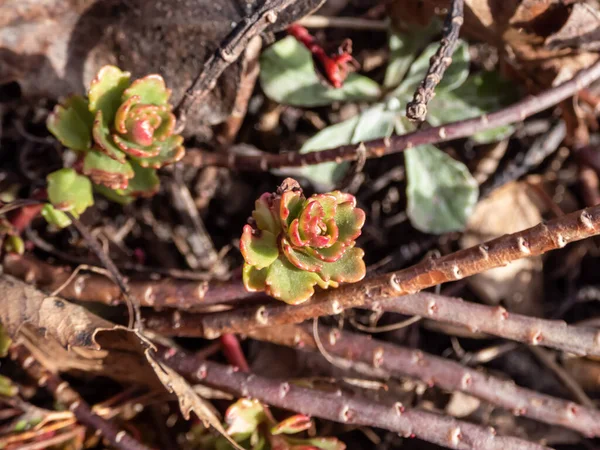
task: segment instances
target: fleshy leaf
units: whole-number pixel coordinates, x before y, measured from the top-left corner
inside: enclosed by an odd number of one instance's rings
[[[167,89],[163,77],[157,74],[152,74],[140,79],[135,80],[125,91],[122,98],[125,100],[133,96],[139,96],[140,100],[140,103],[162,106],[167,104],[171,93],[169,89]]]
[[[272,45],[262,53],[260,60],[260,79],[261,85],[266,95],[276,102],[289,105],[308,107],[328,105],[336,101],[359,101],[374,100],[380,96],[381,90],[378,84],[369,78],[353,73],[349,74],[342,87],[336,89],[323,85],[316,74],[310,52],[292,36],[288,36]]]
[[[64,211],[69,211],[76,217],[83,213],[89,206],[93,205],[92,185],[88,178],[78,174],[74,169],[64,168],[47,175],[48,187],[48,198],[55,208]]]
[[[315,273],[301,270],[292,265],[284,256],[280,256],[269,266],[266,279],[267,291],[268,294],[289,304],[298,304],[310,298],[314,292],[314,285],[318,284],[325,288],[328,284],[323,281],[321,277]]]
[[[129,180],[134,177],[134,172],[130,164],[126,161],[122,163],[110,158],[102,153],[95,151],[89,151],[84,158],[83,173],[89,176],[95,184],[102,184],[112,189],[124,189],[128,187]]]
[[[280,422],[276,425],[271,428],[271,432],[273,435],[286,434],[293,434],[301,432],[307,430],[312,426],[312,422],[309,416],[301,414],[297,414],[286,419]]]
[[[339,240],[332,245],[332,246],[324,248],[312,249],[313,248],[306,249],[310,254],[316,258],[322,261],[329,262],[334,262],[338,260],[344,253],[347,249],[355,244],[346,244]]]
[[[347,243],[356,239],[361,233],[361,229],[364,224],[366,218],[365,213],[362,209],[353,207],[351,203],[343,203],[338,205],[335,216],[335,221],[338,227],[339,232],[338,239],[339,242]]]
[[[279,218],[275,216],[271,208],[273,201],[273,195],[269,193],[264,193],[255,203],[255,209],[252,214],[253,217],[259,229],[269,231],[275,234],[279,233],[281,230],[281,226],[279,222]]]
[[[159,152],[156,156],[147,158],[140,158],[132,155],[131,158],[143,167],[149,167],[157,169],[169,164],[179,161],[184,155],[185,151],[182,145],[183,143],[183,137],[179,135],[172,135],[164,140],[156,142],[159,148]]]
[[[96,145],[95,149],[112,159],[121,163],[125,162],[126,158],[125,154],[114,144],[110,137],[109,127],[105,122],[103,118],[103,113],[100,109],[96,115],[93,126],[93,130],[92,130],[94,141]]]
[[[322,265],[321,261],[299,250],[294,249],[290,243],[284,238],[281,242],[281,247],[284,253],[287,258],[293,265],[299,269],[311,272],[317,272],[321,269]]]
[[[250,292],[258,292],[266,290],[266,279],[268,270],[267,268],[259,270],[247,263],[245,263],[243,267],[243,282],[246,289]]]
[[[225,421],[228,426],[226,431],[230,436],[241,435],[245,436],[250,434],[255,431],[258,427],[266,418],[263,405],[257,399],[240,399],[228,408],[225,417]]]
[[[71,221],[67,215],[63,212],[56,209],[50,204],[45,204],[41,211],[42,215],[47,222],[59,228],[64,228],[71,225]]]
[[[101,68],[96,77],[90,84],[90,88],[88,92],[89,106],[90,111],[96,116],[97,111],[102,111],[103,118],[106,126],[111,125],[118,109],[122,102],[122,96],[130,81],[130,73],[121,71],[118,67],[108,65]]]
[[[478,184],[463,163],[455,160],[443,152],[430,145],[424,145],[405,151],[407,186],[407,214],[415,228],[427,233],[441,234],[452,231],[459,231],[463,229],[478,199]]]
[[[298,217],[298,216],[302,210],[303,203],[303,199],[298,191],[291,191],[291,190],[283,193],[281,196],[279,211],[281,223],[286,229],[294,219]]]
[[[246,262],[251,265],[259,269],[267,267],[275,261],[279,253],[276,236],[271,232],[264,230],[255,231],[250,225],[245,225],[243,231],[242,237],[240,241],[240,250]]]
[[[321,277],[326,281],[332,280],[336,282],[347,282],[352,283],[357,282],[363,279],[366,273],[366,267],[363,260],[364,252],[362,249],[354,247],[346,250],[342,257],[335,262],[327,263],[323,263],[323,266],[320,272]]]
[[[156,156],[159,154],[160,150],[159,146],[154,145],[146,146],[140,145],[134,142],[127,140],[123,138],[117,134],[113,134],[112,138],[116,146],[123,152],[130,156],[135,157],[141,160],[151,158]]]
[[[93,116],[88,109],[88,104],[86,99],[80,96],[71,96],[65,100],[64,104],[56,106],[47,119],[47,129],[66,147],[74,150],[83,151],[87,151],[91,146],[92,139],[91,132],[93,120]]]
[[[131,166],[133,170],[134,174],[133,178],[129,181],[128,187],[122,191],[121,195],[137,197],[150,197],[154,195],[158,192],[160,184],[159,177],[154,169],[140,167],[138,164],[132,163]]]

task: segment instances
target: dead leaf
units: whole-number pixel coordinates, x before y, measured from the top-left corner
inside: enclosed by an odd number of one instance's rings
[[[573,7],[571,14],[561,29],[547,38],[545,43],[551,48],[555,48],[559,49],[566,48],[574,48],[592,51],[596,51],[600,50],[600,13],[589,4],[581,3],[575,3]]]
[[[185,419],[189,420],[192,411],[201,419],[205,427],[211,426],[227,439],[237,450],[244,450],[229,435],[223,426],[217,412],[211,404],[202,398],[196,390],[180,375],[172,369],[159,361],[155,358],[151,349],[145,352],[148,361],[153,368],[159,379],[167,390],[177,396],[179,403],[180,409]]]
[[[466,231],[460,241],[461,247],[466,248],[508,233],[513,233],[534,226],[542,221],[541,214],[525,183],[515,182],[506,185],[478,203],[469,221]],[[541,300],[543,296],[542,263],[541,256],[516,261],[504,267],[500,267],[472,277],[468,279],[469,286],[488,304],[496,305],[503,302],[509,310],[523,314],[538,315],[541,311]]]

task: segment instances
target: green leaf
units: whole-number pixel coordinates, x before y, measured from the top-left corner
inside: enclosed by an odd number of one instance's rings
[[[429,67],[430,59],[435,53],[439,47],[439,43],[431,43],[414,62],[410,67],[408,74],[392,95],[396,97],[403,103],[412,98],[414,92],[425,76]],[[436,95],[444,91],[450,91],[457,88],[464,83],[468,76],[469,72],[469,59],[468,46],[465,42],[461,40],[454,53],[452,62],[446,71],[442,80],[435,90]]]
[[[442,124],[480,116],[501,108],[513,102],[516,98],[516,90],[513,84],[501,78],[498,72],[486,72],[469,77],[466,82],[454,91],[444,91],[434,97],[430,103],[428,110],[428,120],[432,126],[437,126]],[[504,138],[511,134],[514,128],[508,125],[477,133],[471,138],[479,143],[493,142]]]
[[[227,434],[233,437],[237,440],[244,439],[257,429],[260,424],[266,420],[266,417],[263,405],[257,399],[240,399],[228,408],[224,418],[227,425]]]
[[[133,177],[129,182],[128,187],[120,194],[125,196],[142,197],[150,197],[157,193],[160,185],[160,181],[155,169],[142,167],[134,163],[130,163],[134,173]]]
[[[91,182],[87,177],[80,175],[73,169],[68,168],[64,168],[47,175],[48,186],[47,189],[49,199],[53,206],[62,211],[69,211],[76,217],[83,213],[86,209],[94,203],[93,198]]]
[[[379,104],[366,110],[359,115],[323,129],[313,137],[306,141],[300,150],[300,153],[307,153],[348,144],[357,144],[363,141],[389,136],[393,131],[397,113],[387,110],[385,105]],[[280,170],[275,173],[301,177],[309,180],[318,191],[331,191],[343,179],[349,167],[349,163],[345,162],[340,163],[332,162],[290,169]]]
[[[257,292],[264,291],[266,287],[266,279],[268,268],[258,270],[257,268],[247,263],[245,263],[243,267],[243,282],[246,289],[250,292]]]
[[[285,256],[281,255],[268,268],[266,280],[267,289],[267,293],[273,297],[290,304],[298,304],[310,298],[314,293],[314,285],[318,284],[325,288],[328,284],[322,280],[316,273],[304,271],[297,268],[288,261]]]
[[[125,100],[136,95],[140,98],[139,103],[144,104],[148,104],[161,106],[167,104],[171,93],[169,89],[167,89],[163,77],[157,74],[152,74],[134,81],[129,88],[126,89],[123,95],[123,100]]]
[[[118,67],[108,65],[101,68],[96,77],[91,83],[88,93],[89,105],[89,109],[95,117],[97,111],[101,111],[106,125],[112,124],[117,110],[122,102],[122,96],[130,81],[130,73],[121,71]]]
[[[47,204],[42,208],[41,213],[47,222],[59,228],[63,228],[67,227],[71,225],[71,221],[67,215],[63,212],[56,209],[50,204]]]
[[[96,114],[93,126],[92,132],[95,144],[95,150],[99,151],[112,159],[124,164],[127,156],[118,148],[111,138],[109,126],[104,119],[103,111],[99,110]]]
[[[363,260],[364,252],[362,249],[353,247],[354,248],[347,249],[343,256],[338,261],[329,263],[325,262],[319,273],[324,280],[327,281],[332,280],[336,282],[346,282],[351,283],[359,281],[363,279],[366,273],[366,267]]]
[[[121,163],[97,151],[89,151],[84,158],[83,173],[89,176],[95,184],[102,184],[112,189],[123,189],[127,188],[130,179],[134,177],[134,172],[129,162]]]
[[[83,151],[87,151],[91,145],[91,133],[93,121],[93,116],[88,109],[88,103],[86,99],[80,96],[71,96],[65,100],[63,104],[57,105],[47,119],[47,129],[66,147],[74,150]]]
[[[379,97],[381,93],[379,85],[369,78],[354,73],[350,74],[341,88],[337,89],[324,86],[316,76],[311,53],[291,35],[274,44],[262,53],[260,60],[261,69],[260,74],[261,86],[268,97],[279,103],[296,106],[308,107],[328,105],[336,101],[356,101],[373,100]]]
[[[407,213],[414,227],[424,232],[438,234],[464,229],[467,221],[478,199],[478,184],[469,172],[466,166],[431,145],[423,145],[405,151],[408,202]]]
[[[414,28],[405,33],[392,33],[389,38],[389,42],[390,56],[384,79],[383,86],[389,89],[398,86],[402,81],[415,58],[418,50],[424,46],[439,30],[439,22],[432,20],[430,25],[425,28]]]
[[[240,250],[246,262],[251,265],[259,269],[267,267],[273,263],[277,258],[279,254],[279,250],[277,242],[277,236],[270,232],[265,230],[260,230],[257,235],[250,225],[245,225],[243,231],[240,241]]]
[[[286,419],[273,426],[271,429],[271,434],[275,435],[284,434],[293,434],[301,432],[307,430],[312,426],[312,422],[309,416],[301,414],[297,414]]]
[[[134,157],[132,155],[131,159],[137,162],[140,166],[145,168],[148,167],[157,169],[169,164],[179,161],[184,155],[185,151],[183,145],[183,137],[179,135],[171,135],[163,141],[159,141],[155,143],[160,149],[159,154],[153,157],[144,158]]]

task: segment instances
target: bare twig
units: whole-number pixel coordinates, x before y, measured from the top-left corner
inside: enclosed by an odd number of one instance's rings
[[[406,115],[408,119],[421,122],[425,120],[427,112],[427,105],[435,94],[434,89],[441,81],[446,70],[452,62],[452,56],[457,46],[459,34],[461,28],[464,21],[463,11],[464,5],[464,0],[452,0],[451,5],[447,14],[442,32],[442,37],[439,48],[431,59],[429,67],[425,77],[417,88],[412,101],[408,102],[406,109]]]
[[[483,131],[517,122],[546,109],[573,95],[579,90],[600,78],[600,60],[588,68],[581,71],[572,79],[535,96],[531,96],[501,110],[475,118],[450,123],[401,135],[367,141],[358,145],[353,144],[309,153],[290,152],[278,154],[245,155],[230,153],[212,153],[196,149],[189,150],[184,158],[185,164],[200,167],[215,165],[245,171],[263,171],[275,168],[296,167],[334,161],[338,162],[357,159],[357,149],[364,144],[367,158],[375,158],[404,151],[406,149],[425,144],[433,144],[470,136],[477,132]]]
[[[436,260],[429,259],[407,269],[370,278],[358,283],[342,286],[336,290],[320,292],[304,304],[293,306],[278,304],[268,305],[203,316],[183,313],[173,317],[155,314],[146,317],[148,327],[180,335],[203,335],[212,339],[225,332],[245,332],[250,329],[292,323],[299,323],[310,318],[341,313],[345,309],[364,306],[373,309],[385,309],[466,326],[472,329],[534,344],[552,346],[581,354],[600,355],[600,330],[570,326],[561,321],[548,321],[509,313],[502,307],[491,307],[450,298],[426,297],[433,294],[422,294],[419,301],[402,297],[442,283],[453,281],[500,266],[521,258],[539,255],[551,250],[564,247],[567,243],[583,239],[600,233],[600,206],[595,206],[553,220],[514,234],[506,235],[479,245],[450,254]]]
[[[246,291],[241,281],[223,282],[216,281],[210,282],[204,281],[181,280],[174,278],[166,277],[159,280],[127,280],[131,295],[140,300],[141,306],[158,308],[176,308],[182,310],[202,310],[211,305],[236,303],[265,297],[259,293],[250,293]],[[64,284],[73,273],[69,268],[49,264],[30,255],[6,254],[2,266],[5,273],[34,284],[39,288],[46,291],[54,291]],[[61,296],[74,300],[88,302],[99,302],[111,305],[123,303],[123,297],[120,288],[111,280],[97,273],[85,273],[77,276],[60,291]]]
[[[17,360],[30,376],[36,380],[39,386],[44,387],[54,396],[57,401],[64,404],[72,412],[79,422],[99,432],[116,448],[124,450],[150,450],[149,448],[136,440],[126,432],[117,428],[113,423],[101,417],[93,412],[90,407],[81,397],[76,391],[71,388],[67,382],[62,380],[58,375],[54,374],[42,367],[28,351],[21,345],[15,345],[10,349],[12,359]]]
[[[179,129],[185,127],[186,117],[187,112],[194,102],[202,98],[214,88],[218,79],[225,69],[239,57],[251,39],[259,34],[270,25],[276,22],[279,13],[295,2],[295,0],[267,0],[251,15],[243,19],[224,40],[214,54],[204,63],[202,72],[198,74],[191,86],[186,91],[175,110],[179,120]]]
[[[406,437],[416,437],[446,447],[462,449],[520,449],[541,449],[547,447],[513,437],[498,436],[493,428],[486,428],[451,418],[419,410],[405,408],[399,401],[391,406],[356,396],[344,395],[341,391],[329,392],[303,387],[281,380],[266,378],[250,373],[243,373],[213,362],[196,360],[193,356],[171,351],[163,357],[164,362],[191,380],[239,395],[253,397],[270,405],[342,423],[378,427],[399,433]]]
[[[339,28],[355,30],[359,30],[380,31],[384,32],[389,29],[389,25],[386,21],[367,19],[356,17],[339,17],[315,15],[309,15],[296,22],[298,24],[307,28]]]
[[[498,378],[476,369],[465,367],[456,362],[425,353],[416,349],[412,349],[372,339],[366,335],[331,329],[320,329],[321,343],[329,354],[349,361],[347,366],[358,372],[367,367],[366,375],[371,376],[375,373],[384,378],[410,376],[449,391],[461,391],[518,414],[547,423],[571,428],[589,437],[600,436],[600,412],[589,405],[583,406],[518,386],[514,382]],[[316,350],[316,344],[309,326],[288,325],[281,327],[257,329],[248,333],[250,337],[286,346],[312,350]]]

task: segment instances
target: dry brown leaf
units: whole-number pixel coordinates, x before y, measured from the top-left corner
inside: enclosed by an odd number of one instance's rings
[[[559,49],[568,47],[592,51],[596,51],[600,50],[600,12],[589,4],[581,3],[576,3],[573,7],[572,12],[568,19],[561,29],[547,38],[545,43],[551,48],[555,48]]]
[[[485,199],[479,202],[472,215],[460,243],[464,249],[505,234],[520,231],[542,222],[542,216],[525,183],[515,182],[504,186]],[[472,277],[468,279],[469,286],[488,304],[504,303],[509,310],[523,314],[535,315],[540,313],[540,301],[543,295],[542,264],[541,256],[518,260],[504,267],[500,267]]]

